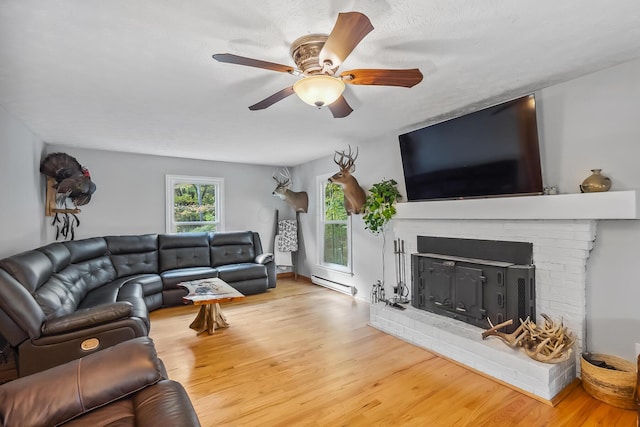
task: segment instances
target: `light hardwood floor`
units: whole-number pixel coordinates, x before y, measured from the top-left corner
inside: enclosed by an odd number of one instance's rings
[[[556,408],[540,402],[431,353],[368,326],[368,304],[339,293],[306,283],[280,279],[276,289],[222,306],[231,327],[198,337],[188,326],[197,313],[199,307],[185,306],[157,310],[151,314],[151,335],[171,377],[184,385],[204,426],[512,426],[636,426],[636,412],[613,408],[592,398],[578,385]]]

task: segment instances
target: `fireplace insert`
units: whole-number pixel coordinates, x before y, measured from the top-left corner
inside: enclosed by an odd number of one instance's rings
[[[460,320],[484,328],[489,328],[488,318],[494,325],[510,319],[514,321],[513,325],[505,328],[505,332],[512,332],[519,324],[519,319],[535,318],[535,268],[531,261],[531,244],[516,242],[505,242],[463,239],[425,238],[434,240],[419,242],[424,236],[419,236],[418,249],[426,249],[435,251],[412,254],[412,305],[417,308]],[[475,255],[483,255],[482,259],[459,255]],[[505,259],[486,259],[484,257]],[[505,248],[498,248],[502,243]],[[439,252],[454,252],[448,254]]]

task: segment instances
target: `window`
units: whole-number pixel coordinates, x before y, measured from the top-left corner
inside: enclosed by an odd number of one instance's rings
[[[223,196],[224,178],[215,178],[166,175],[166,233],[179,232],[224,231],[223,215]]]
[[[319,185],[320,202],[319,238],[318,240],[319,244],[320,264],[333,269],[347,272],[351,272],[351,221],[344,207],[344,197],[342,189],[339,185],[328,182],[328,176],[318,177]]]

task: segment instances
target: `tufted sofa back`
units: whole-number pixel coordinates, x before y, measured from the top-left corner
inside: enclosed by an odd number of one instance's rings
[[[210,246],[211,266],[214,267],[225,265],[240,263],[253,262],[257,254],[254,248],[254,243],[253,232],[249,231],[245,232],[210,233],[209,237],[210,241]]]
[[[69,253],[69,257],[64,256],[64,250],[59,246],[49,245],[48,250],[45,254],[54,255],[49,259],[58,261],[55,265],[57,272],[35,292],[34,296],[48,317],[57,317],[74,312],[87,293],[109,282],[113,281],[116,277],[116,271],[107,254],[107,246],[104,238],[92,238],[76,241],[65,242],[61,244]],[[69,260],[66,265],[61,260]]]
[[[146,235],[114,236],[109,236],[105,237],[112,262],[116,271],[118,278],[128,276],[139,274],[152,274],[158,272],[158,234],[148,234]]]
[[[160,272],[169,270],[193,267],[210,267],[209,246],[208,233],[182,233],[180,234],[163,234],[158,236],[159,260]]]
[[[106,243],[103,238],[94,238],[85,240],[51,244],[36,250],[29,251],[6,258],[0,261],[0,267],[6,271],[21,284],[34,298],[47,318],[60,316],[74,312],[82,300],[88,292],[116,278],[116,272],[108,256]]]

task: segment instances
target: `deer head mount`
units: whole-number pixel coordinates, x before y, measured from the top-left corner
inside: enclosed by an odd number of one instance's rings
[[[335,151],[334,162],[340,167],[340,171],[329,178],[330,182],[340,185],[343,191],[345,208],[348,215],[357,214],[361,212],[366,199],[365,191],[361,188],[356,179],[352,174],[355,170],[355,161],[358,155],[358,148],[354,155],[349,144],[349,150],[347,154],[344,149],[342,152]]]
[[[273,195],[280,198],[289,204],[293,208],[295,212],[301,212],[306,213],[308,209],[308,196],[306,192],[295,192],[290,190],[292,183],[290,173],[287,168],[282,168],[275,171],[272,177],[278,183],[272,194]]]

